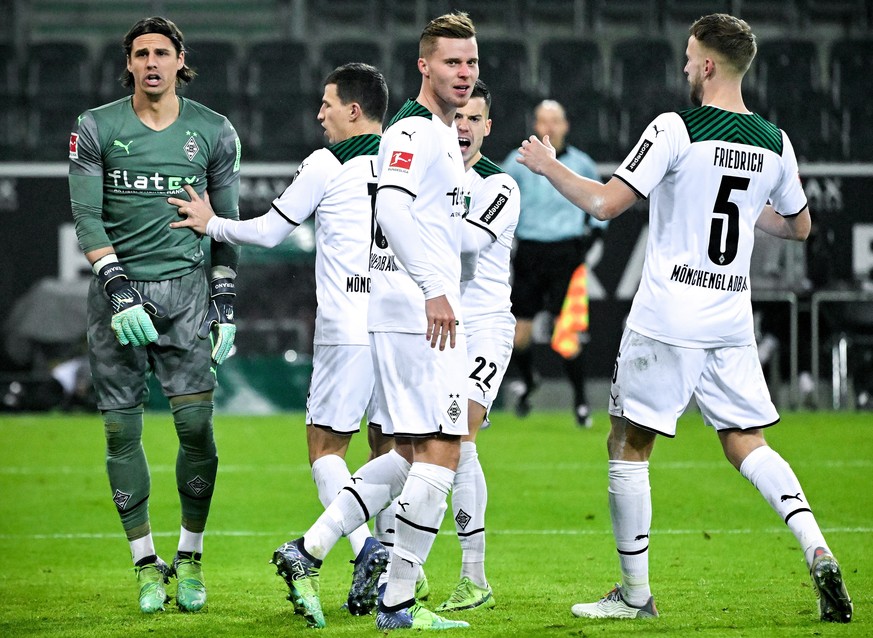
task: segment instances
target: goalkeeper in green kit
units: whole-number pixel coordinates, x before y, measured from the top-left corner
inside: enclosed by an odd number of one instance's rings
[[[139,20],[123,38],[126,66],[121,82],[132,89],[132,95],[80,114],[71,133],[69,179],[71,206],[79,243],[95,274],[88,295],[88,343],[92,375],[106,438],[107,468],[112,496],[129,542],[139,588],[139,608],[147,613],[163,610],[171,577],[177,578],[176,601],[182,611],[199,611],[207,602],[201,563],[204,532],[216,478],[218,461],[212,426],[215,367],[228,356],[235,334],[233,303],[238,251],[231,245],[211,241],[208,273],[200,235],[168,227],[178,216],[178,208],[168,204],[167,197],[185,197],[184,185],[189,184],[201,195],[206,192],[217,215],[238,219],[240,142],[234,128],[225,117],[175,93],[178,87],[194,78],[195,72],[186,65],[183,35],[176,25],[160,16]],[[175,557],[169,565],[157,556],[149,521],[150,473],[142,445],[143,405],[147,397],[147,375],[153,371],[170,403],[179,444],[175,470],[181,507],[181,533]]]

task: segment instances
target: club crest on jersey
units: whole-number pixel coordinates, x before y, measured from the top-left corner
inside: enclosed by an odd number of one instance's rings
[[[76,133],[71,133],[69,143],[69,159],[78,159],[78,138],[80,136]]]
[[[453,423],[456,423],[462,412],[460,407],[455,399],[460,397],[460,395],[456,395],[450,394],[449,397],[452,401],[448,409],[447,410],[447,414],[451,419]]]
[[[411,165],[413,158],[413,153],[398,151],[394,151],[389,164],[389,169],[400,170],[407,173],[411,167]]]
[[[183,148],[186,155],[189,161],[193,161],[194,158],[198,153],[200,149],[193,135],[188,138],[186,143]]]

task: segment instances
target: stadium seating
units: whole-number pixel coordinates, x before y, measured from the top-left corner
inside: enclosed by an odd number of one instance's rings
[[[501,32],[511,32],[517,29],[520,23],[520,0],[478,0],[462,5],[455,0],[425,0],[427,17],[428,19],[460,9],[468,13],[476,25],[480,33],[494,33],[496,29]]]
[[[115,40],[105,44],[100,50],[95,65],[95,81],[97,101],[101,104],[110,102],[130,94],[131,90],[126,88],[121,84],[120,77],[126,68],[125,57],[121,42]]]
[[[480,38],[478,43],[480,78],[493,90],[529,90],[532,86],[532,73],[526,43],[520,40],[509,39],[491,40]]]
[[[765,25],[771,25],[783,30],[787,33],[793,32],[798,26],[800,17],[798,4],[796,0],[732,0],[732,14],[742,18],[750,24],[754,31]]]
[[[604,30],[611,26],[619,25],[633,26],[645,33],[659,28],[661,23],[661,17],[658,0],[590,0],[590,24],[596,30]]]
[[[846,160],[857,162],[871,162],[871,148],[873,148],[873,127],[871,123],[873,119],[873,102],[867,100],[851,104],[843,109],[843,120],[844,152]]]
[[[589,92],[574,99],[568,99],[562,102],[565,108],[570,125],[567,141],[590,154],[597,162],[622,159],[630,149],[625,145],[621,145],[619,140],[620,128],[620,111],[614,98],[594,92]]]
[[[666,38],[654,37],[640,37],[620,40],[613,45],[610,68],[611,74],[609,92],[625,101],[638,101],[646,99],[651,95],[658,95],[664,92],[675,92],[682,77],[682,68],[670,42]]]
[[[771,104],[762,114],[786,132],[794,148],[798,160],[802,162],[819,162],[824,159],[840,156],[843,151],[842,128],[843,124],[841,114],[831,103],[829,96],[821,93],[809,92],[800,102],[780,101]]]
[[[0,130],[5,131],[0,137],[0,160],[12,159],[21,141],[24,127],[23,117],[24,107],[22,96],[21,73],[17,57],[12,45],[8,43],[0,43]]]
[[[540,48],[538,80],[538,88],[541,94],[564,102],[594,92],[604,91],[603,78],[604,68],[599,45],[593,40],[569,39],[546,40]]]
[[[541,32],[551,36],[556,30],[568,30],[574,33],[583,34],[589,27],[589,18],[587,8],[587,3],[583,0],[523,0],[520,12],[523,28],[529,32]]]
[[[320,106],[321,92],[301,91],[296,93],[276,94],[260,100],[257,106],[251,110],[246,136],[243,137],[244,156],[248,160],[255,158],[267,161],[278,161],[287,162],[298,161],[316,149],[324,145],[323,130],[317,120],[317,114]]]
[[[363,62],[374,66],[384,71],[383,55],[381,47],[375,40],[369,39],[327,41],[322,44],[321,48],[320,63],[318,67],[317,88],[321,88],[321,83],[326,76],[338,66],[351,62]]]
[[[212,97],[224,94],[235,96],[240,95],[240,55],[234,42],[221,40],[201,40],[186,43],[186,64],[196,72],[196,78],[185,90],[186,94],[195,99]]]
[[[675,26],[680,29],[686,29],[699,17],[713,13],[732,13],[732,0],[664,0],[664,20],[666,24]]]
[[[493,122],[491,133],[483,144],[483,153],[494,161],[500,163],[508,153],[519,146],[522,140],[532,133],[532,111],[537,99],[529,93],[523,91],[501,90],[493,91],[491,115]]]
[[[814,41],[803,39],[785,39],[773,38],[759,42],[754,73],[756,85],[767,105],[776,106],[801,101],[811,93],[818,93],[821,89],[821,76],[817,46]]]
[[[870,80],[869,74],[873,64],[873,38],[838,39],[832,46],[830,58],[830,85],[834,103],[841,108],[862,101],[869,102],[873,97],[873,85]]]
[[[303,42],[285,39],[254,42],[248,46],[243,67],[242,76],[245,81],[244,85],[245,93],[252,98],[265,98],[277,92],[281,94],[294,93],[313,88],[313,79],[308,71],[312,66],[308,48]]]
[[[389,63],[386,70],[389,89],[389,116],[409,98],[415,97],[419,91],[421,83],[421,75],[417,67],[419,45],[418,38],[396,40],[390,50]]]
[[[863,29],[869,27],[871,18],[873,18],[873,5],[867,0],[799,0],[799,14],[804,25],[813,25],[823,23],[835,23],[850,29],[859,27]]]
[[[866,71],[873,59],[873,3],[864,0],[486,0],[467,6],[480,30],[481,76],[498,95],[525,93],[525,102],[551,96],[572,110],[570,103],[598,93],[594,111],[577,111],[590,130],[601,130],[603,103],[619,100],[612,117],[625,142],[636,124],[653,113],[654,103],[686,102],[682,53],[689,23],[701,13],[724,10],[747,19],[758,32],[760,53],[745,83],[747,105],[762,113],[776,113],[795,128],[804,123],[802,110],[790,106],[815,93],[805,111],[805,125],[817,131],[824,121],[827,137],[811,142],[811,149],[834,154],[827,159],[840,161],[855,143],[832,144],[833,122],[850,122],[858,135],[858,109],[849,105],[870,99],[871,90]],[[246,10],[230,0],[179,0],[177,17],[188,38],[188,62],[200,76],[181,92],[230,117],[245,139],[250,125],[280,124],[283,108],[264,103],[278,97],[281,103],[311,100],[325,74],[337,65],[355,59],[375,63],[387,76],[391,96],[389,113],[418,91],[421,79],[415,64],[420,30],[424,20],[457,7],[447,0],[338,0],[327,4],[306,0],[253,0]],[[97,0],[63,3],[35,0],[6,11],[0,75],[0,123],[8,133],[0,144],[1,157],[55,159],[73,117],[84,109],[128,94],[117,80],[124,67],[118,39],[134,18],[129,8],[106,14]],[[76,15],[89,23],[75,33],[63,27]],[[248,143],[249,157],[258,157],[259,144]],[[51,7],[65,5],[58,15],[47,15]],[[823,91],[837,110],[818,98]],[[320,137],[318,129],[296,137]],[[598,148],[597,135],[586,141]]]
[[[66,160],[70,132],[76,116],[86,109],[94,106],[93,85],[89,50],[83,43],[71,41],[55,41],[32,44],[27,47],[24,80],[24,93],[26,101],[27,129],[24,147],[29,158],[43,160]]]

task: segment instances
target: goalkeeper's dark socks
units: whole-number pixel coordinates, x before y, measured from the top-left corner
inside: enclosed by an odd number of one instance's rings
[[[135,563],[135,567],[142,567],[148,565],[157,563],[158,557],[153,554],[148,556],[144,557]]]

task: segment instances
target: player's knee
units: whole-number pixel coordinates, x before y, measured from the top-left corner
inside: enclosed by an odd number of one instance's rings
[[[123,456],[140,447],[143,424],[143,409],[140,405],[136,407],[103,411],[104,430],[107,446],[107,455],[109,458]]]
[[[213,413],[213,403],[209,401],[200,401],[190,402],[186,401],[172,406],[173,418],[180,444],[187,454],[213,456],[215,452],[212,417]]]

